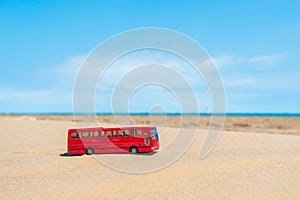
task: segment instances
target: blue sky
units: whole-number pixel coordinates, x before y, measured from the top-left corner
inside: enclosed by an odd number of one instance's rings
[[[205,48],[216,64],[223,79],[226,95],[226,112],[300,112],[299,100],[300,96],[300,49],[300,3],[296,1],[184,1],[59,1],[0,1],[0,93],[0,112],[72,112],[72,99],[73,85],[81,64],[92,49],[107,38],[120,32],[135,28],[150,27],[159,27],[172,29],[184,33],[192,38]],[[166,104],[162,102],[149,98],[149,102],[145,102],[138,104],[130,104],[131,111],[149,111],[149,105]],[[198,96],[204,104],[200,104],[200,111],[209,111],[210,106],[206,97]],[[96,105],[97,112],[110,111],[108,104]],[[177,111],[177,106],[166,105],[167,111]],[[165,99],[169,99],[162,89],[156,92],[166,95]],[[138,100],[141,96],[132,96]],[[101,92],[96,98],[101,98]],[[108,97],[103,94],[102,99]],[[139,95],[143,95],[142,90]]]

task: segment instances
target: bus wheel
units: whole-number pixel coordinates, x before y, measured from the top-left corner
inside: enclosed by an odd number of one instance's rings
[[[94,152],[93,148],[87,148],[86,151],[87,156],[88,155],[92,155]]]
[[[138,152],[138,148],[134,146],[130,148],[130,152],[135,154],[136,153]]]

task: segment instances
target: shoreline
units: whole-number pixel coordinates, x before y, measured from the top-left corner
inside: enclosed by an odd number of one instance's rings
[[[294,112],[296,113],[290,112],[239,112],[217,113],[179,113],[175,112],[163,113],[154,113],[142,112],[124,113],[120,112],[120,113],[116,112],[116,113],[105,112],[101,113],[102,112],[96,112],[95,115],[100,116],[109,116],[113,115],[126,116],[128,115],[133,116],[150,116],[148,115],[155,116],[197,116],[201,117],[205,116],[206,117],[215,116],[236,117],[300,117],[300,113]],[[0,116],[4,115],[10,115],[14,116],[25,115],[46,116],[52,115],[54,116],[56,115],[61,116],[59,115],[68,116],[73,116],[74,112],[31,112],[1,113],[0,111]],[[89,113],[79,113],[75,114],[80,116],[81,115],[83,116],[88,115],[92,115]]]

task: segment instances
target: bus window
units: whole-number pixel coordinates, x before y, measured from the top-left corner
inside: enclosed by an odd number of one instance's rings
[[[112,137],[112,135],[111,131],[106,131],[106,137]]]
[[[117,131],[115,130],[111,130],[112,137],[116,137],[117,135]]]
[[[127,130],[119,130],[118,135],[118,137],[128,137],[129,135],[129,131]]]
[[[72,132],[71,134],[71,138],[79,138],[79,133],[77,132]]]
[[[158,134],[156,128],[151,128],[152,140],[155,141],[153,140],[158,140]]]
[[[82,138],[90,138],[90,132],[82,132]]]
[[[110,130],[106,131],[106,137],[116,137],[117,133],[117,130]]]
[[[131,136],[135,136],[135,130],[133,128],[131,131],[130,129],[130,134]]]
[[[142,136],[142,129],[136,129],[136,132],[137,136]]]
[[[104,133],[101,131],[95,131],[94,134],[94,138],[97,138],[104,137]]]
[[[123,130],[123,135],[124,137],[128,137],[129,135],[129,130]]]
[[[140,129],[133,129],[131,130],[130,131],[130,135],[133,136],[142,136],[142,130]]]

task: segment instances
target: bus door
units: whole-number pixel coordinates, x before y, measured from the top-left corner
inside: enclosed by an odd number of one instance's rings
[[[145,146],[150,146],[150,140],[149,135],[146,131],[144,134],[144,143],[147,145]]]

